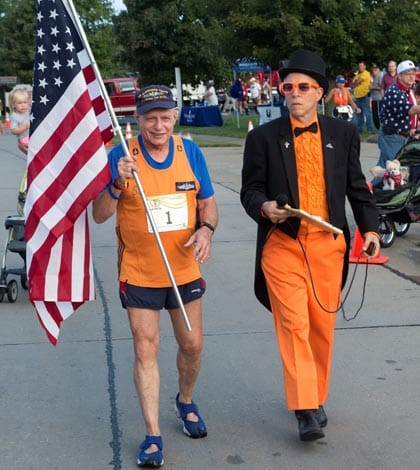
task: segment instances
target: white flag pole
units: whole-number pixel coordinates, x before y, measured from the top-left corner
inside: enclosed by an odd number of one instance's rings
[[[130,152],[109,97],[101,75],[78,15],[72,0],[62,0],[68,11],[78,32],[92,65],[108,111],[111,117],[114,132],[118,135],[119,139],[124,151],[125,155],[130,155]],[[190,322],[177,286],[165,251],[152,213],[139,178],[137,172],[133,171],[132,173],[142,200],[157,243],[169,277],[186,325],[188,331],[192,330]]]

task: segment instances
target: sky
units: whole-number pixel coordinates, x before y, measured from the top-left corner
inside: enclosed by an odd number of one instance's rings
[[[122,0],[112,0],[112,2],[114,9],[118,12],[122,9],[126,9],[124,4]]]

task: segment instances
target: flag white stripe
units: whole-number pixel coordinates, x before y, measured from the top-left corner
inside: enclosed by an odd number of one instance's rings
[[[53,337],[57,338],[59,333],[59,328],[55,322],[52,318],[46,307],[45,303],[42,301],[33,301],[34,306],[43,324],[46,329]]]
[[[57,301],[57,295],[59,287],[59,274],[61,263],[62,249],[62,245],[63,237],[59,237],[52,247],[49,256],[50,256],[46,270],[45,276],[44,297],[44,301]]]
[[[86,212],[83,212],[79,218],[75,222],[72,250],[72,276],[71,280],[72,298],[75,301],[83,301],[83,294],[85,270],[84,268],[85,258],[85,250],[81,250],[81,247],[85,247],[86,241],[85,237],[86,221]],[[93,298],[89,298],[89,300],[93,300]]]

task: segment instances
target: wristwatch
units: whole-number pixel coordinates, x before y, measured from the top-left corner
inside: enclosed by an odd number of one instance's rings
[[[215,227],[211,224],[209,222],[203,221],[201,222],[200,223],[200,228],[203,227],[207,227],[213,234],[215,230]]]

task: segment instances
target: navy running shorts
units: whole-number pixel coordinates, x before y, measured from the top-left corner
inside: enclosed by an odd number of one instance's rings
[[[172,287],[158,288],[141,287],[133,285],[120,281],[119,292],[121,303],[123,308],[132,307],[156,310],[160,310],[164,308],[168,310],[179,308],[176,296]],[[203,278],[198,279],[183,285],[178,286],[178,290],[181,298],[184,304],[201,298],[205,292],[206,288],[205,282]]]

